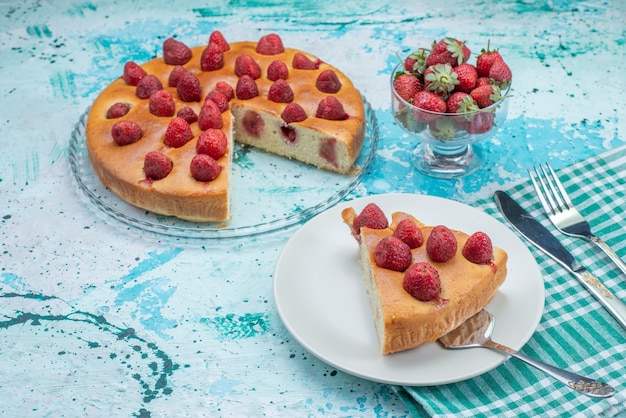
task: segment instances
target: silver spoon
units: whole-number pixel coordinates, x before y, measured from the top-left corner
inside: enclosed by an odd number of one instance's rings
[[[495,320],[491,314],[485,310],[481,310],[457,328],[438,340],[447,349],[459,349],[479,347],[491,348],[517,358],[546,373],[572,389],[594,398],[605,398],[612,397],[615,393],[614,388],[608,384],[573,373],[544,363],[496,342],[492,341],[491,337],[495,324]]]

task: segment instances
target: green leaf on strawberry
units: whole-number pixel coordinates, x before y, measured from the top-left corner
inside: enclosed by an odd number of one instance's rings
[[[447,117],[440,117],[430,124],[430,130],[433,136],[437,139],[441,141],[447,141],[452,139],[456,136],[457,132],[457,126],[454,119]]]
[[[436,64],[427,68],[424,77],[424,87],[429,90],[445,98],[447,98],[455,89],[459,82],[457,74],[449,63],[444,64]]]

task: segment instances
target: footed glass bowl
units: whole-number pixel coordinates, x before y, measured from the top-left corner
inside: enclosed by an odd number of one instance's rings
[[[440,113],[427,111],[414,106],[398,95],[394,89],[393,82],[397,72],[403,71],[403,64],[401,63],[393,70],[390,80],[393,117],[397,122],[417,143],[412,155],[415,168],[427,175],[440,178],[452,178],[464,176],[477,170],[484,163],[484,158],[478,150],[471,145],[489,138],[495,134],[507,118],[509,101],[507,94],[511,87],[502,93],[503,98],[490,106],[474,112],[460,113]]]

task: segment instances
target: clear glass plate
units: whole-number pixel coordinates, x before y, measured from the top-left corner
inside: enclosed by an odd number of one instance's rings
[[[289,227],[303,222],[337,203],[357,186],[373,160],[379,137],[378,122],[370,104],[365,100],[366,132],[361,152],[349,174],[337,174],[295,161],[277,156],[249,147],[235,146],[231,184],[231,221],[227,223],[195,223],[173,217],[158,215],[133,206],[123,201],[102,185],[92,168],[87,152],[85,141],[85,128],[88,110],[81,117],[74,127],[69,144],[69,158],[71,170],[80,190],[95,207],[118,221],[145,230],[172,236],[199,238],[234,238],[265,233]]]

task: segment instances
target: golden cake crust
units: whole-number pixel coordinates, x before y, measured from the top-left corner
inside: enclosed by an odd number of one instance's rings
[[[502,249],[494,246],[492,264],[474,264],[463,257],[461,251],[469,235],[463,232],[451,230],[458,243],[457,252],[454,258],[445,262],[434,262],[427,256],[425,243],[433,228],[416,221],[421,228],[425,244],[412,250],[412,263],[422,261],[427,262],[437,269],[441,283],[441,293],[439,298],[426,302],[417,300],[404,290],[402,284],[405,272],[398,272],[378,267],[374,259],[374,253],[376,246],[380,240],[392,234],[399,220],[405,217],[416,218],[403,213],[393,213],[390,228],[380,229],[360,228],[360,257],[364,275],[363,280],[369,296],[382,354],[388,354],[414,348],[427,343],[431,343],[456,328],[488,304],[506,278],[508,254]],[[354,218],[344,211],[344,220],[351,226]]]
[[[196,152],[196,140],[201,132],[197,122],[190,125],[195,138],[178,149],[165,146],[163,139],[171,117],[159,117],[150,113],[147,100],[139,99],[135,94],[136,87],[127,85],[121,77],[105,88],[95,100],[89,112],[86,128],[86,143],[90,161],[100,181],[115,194],[129,203],[152,212],[200,222],[224,221],[229,219],[230,175],[234,139],[238,138],[238,132],[232,132],[234,121],[230,111],[223,112],[223,130],[230,141],[227,153],[216,162],[223,168],[215,180],[207,182],[196,181],[190,174],[189,165]],[[289,67],[288,82],[294,93],[294,102],[303,107],[309,117],[305,121],[289,124],[296,129],[304,129],[308,132],[319,132],[321,137],[336,138],[337,164],[332,164],[322,158],[301,158],[306,162],[325,169],[344,173],[348,172],[360,152],[364,133],[364,110],[362,97],[349,78],[337,69],[325,63],[319,63],[319,70],[301,70],[292,68],[291,63],[295,54],[302,51],[291,49],[276,55],[263,55],[256,53],[256,42],[230,43],[230,50],[224,53],[224,68],[213,71],[200,71],[200,59],[205,46],[192,48],[192,59],[183,66],[198,78],[203,88],[202,102],[182,102],[174,87],[168,87],[169,74],[175,66],[166,64],[161,56],[141,65],[148,75],[155,75],[172,95],[177,110],[189,105],[198,114],[206,96],[219,81],[227,82],[234,90],[238,79],[233,66],[238,55],[247,54],[253,57],[261,68],[261,78],[256,80],[260,96],[247,100],[231,99],[230,107],[260,112],[276,125],[268,127],[259,141],[241,141],[264,149],[263,138],[273,132],[279,135],[282,122],[280,115],[287,104],[272,102],[266,98],[272,81],[266,78],[268,65],[275,60],[284,61]],[[336,95],[349,116],[348,120],[334,121],[316,118],[315,114],[319,101],[330,95],[316,90],[315,82],[318,74],[327,69],[333,70],[343,85]],[[147,180],[143,168],[144,156],[151,151],[161,151],[173,161],[172,173],[160,180]],[[143,133],[141,140],[128,145],[118,146],[112,138],[111,129],[119,120],[132,120],[141,126]],[[106,115],[109,108],[117,102],[132,104],[130,111],[120,119],[107,119]],[[296,147],[286,143],[281,146],[266,147],[271,152],[298,159]],[[318,60],[311,55],[304,53],[307,57]]]

